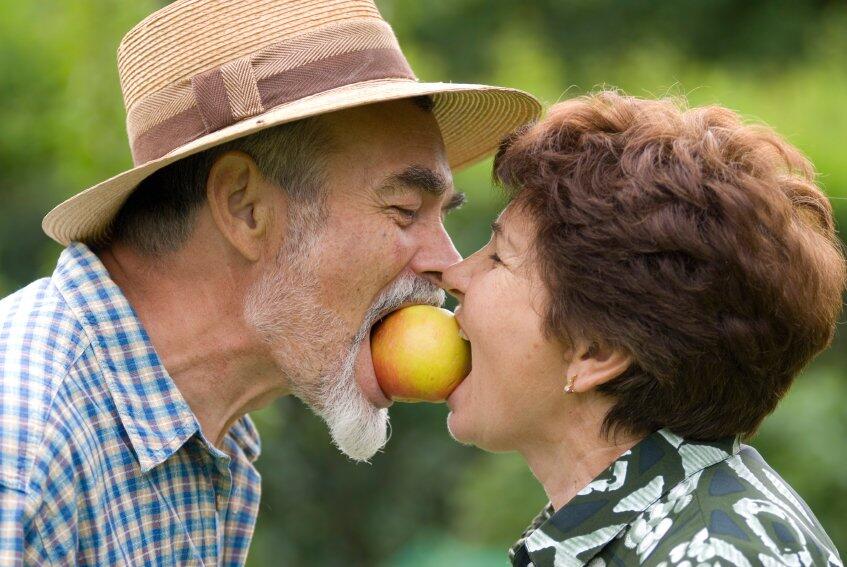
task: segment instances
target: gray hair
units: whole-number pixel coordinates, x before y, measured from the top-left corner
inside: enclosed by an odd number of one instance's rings
[[[133,192],[113,220],[105,244],[121,243],[144,255],[156,257],[179,250],[188,239],[193,229],[197,212],[206,200],[206,183],[210,169],[218,157],[228,151],[243,151],[252,157],[262,175],[279,186],[293,203],[289,210],[289,233],[300,239],[304,231],[316,230],[325,214],[325,158],[328,151],[329,137],[318,116],[263,130],[246,137],[228,142],[175,162],[146,178]]]

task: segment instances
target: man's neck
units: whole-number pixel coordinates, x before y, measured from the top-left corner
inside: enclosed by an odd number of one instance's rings
[[[214,274],[205,269],[203,260],[190,250],[179,252],[164,260],[151,261],[125,249],[114,247],[97,254],[138,315],[168,373],[195,415],[206,438],[218,448],[231,425],[248,412],[263,407],[278,397],[288,393],[284,379],[257,334],[245,325],[243,315],[243,289],[235,274]]]

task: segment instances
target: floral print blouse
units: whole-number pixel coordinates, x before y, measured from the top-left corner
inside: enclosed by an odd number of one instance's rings
[[[843,566],[838,551],[806,504],[754,449],[730,438],[715,442],[695,442],[686,440],[667,430],[660,430],[644,439],[623,455],[557,512],[549,504],[536,518],[508,553],[514,567],[614,566],[645,565],[660,567],[690,567],[706,565],[762,566]]]

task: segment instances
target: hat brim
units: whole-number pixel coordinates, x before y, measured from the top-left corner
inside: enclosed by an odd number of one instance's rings
[[[435,102],[434,113],[440,127],[450,166],[458,170],[490,154],[498,145],[502,137],[521,125],[538,117],[542,107],[535,98],[521,90],[470,84],[436,83],[421,83],[405,80],[378,80],[348,85],[285,104],[197,139],[176,149],[162,157],[117,175],[77,194],[52,209],[43,219],[42,227],[47,236],[66,246],[72,241],[96,241],[104,235],[115,216],[132,191],[147,177],[175,161],[228,141],[271,127],[303,118],[369,104],[424,95],[431,95]]]

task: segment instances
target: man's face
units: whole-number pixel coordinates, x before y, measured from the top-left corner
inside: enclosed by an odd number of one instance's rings
[[[247,320],[263,333],[293,392],[327,422],[336,445],[350,457],[361,461],[372,457],[387,441],[388,404],[374,377],[369,345],[370,329],[381,317],[403,305],[415,303],[442,304],[445,295],[438,287],[443,269],[461,260],[443,226],[444,215],[462,201],[454,191],[441,136],[433,115],[407,100],[343,111],[324,118],[332,144],[326,167],[326,216],[319,230],[285,242],[275,263],[248,293]]]

